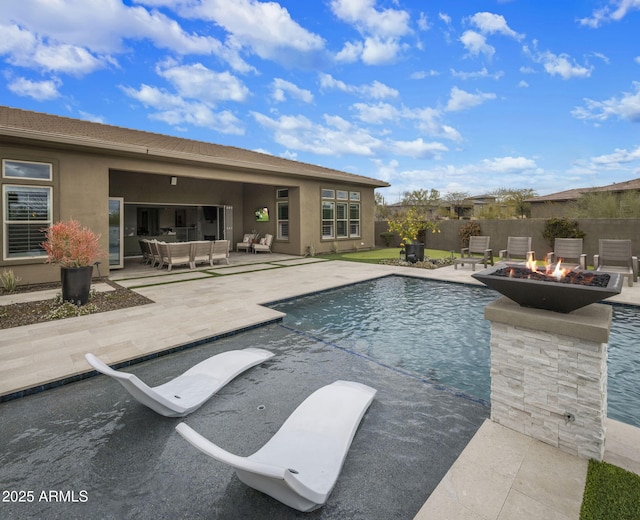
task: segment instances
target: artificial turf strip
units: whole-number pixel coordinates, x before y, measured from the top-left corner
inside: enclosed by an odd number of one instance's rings
[[[640,520],[640,476],[608,463],[590,460],[588,470],[580,516],[580,520]]]

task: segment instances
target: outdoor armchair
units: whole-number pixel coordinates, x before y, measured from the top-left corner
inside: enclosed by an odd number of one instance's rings
[[[626,277],[628,282],[628,286],[632,287],[634,282],[636,282],[638,277],[638,257],[632,255],[632,245],[631,240],[619,239],[599,239],[599,254],[594,255],[594,268],[598,271],[619,273]]]
[[[556,238],[554,242],[554,251],[548,252],[546,262],[550,265],[554,265],[560,260],[564,266],[573,264],[579,266],[582,270],[587,270],[586,255],[583,251],[583,238]]]
[[[531,237],[513,237],[509,236],[508,239],[507,248],[503,250],[500,250],[499,255],[500,260],[509,261],[515,259],[528,260],[531,255],[534,260],[535,258],[535,254],[531,249]]]
[[[470,264],[472,266],[472,270],[475,271],[475,265],[478,263],[483,263],[486,269],[488,263],[494,265],[492,249],[489,248],[490,242],[490,236],[471,236],[469,240],[469,246],[461,249],[461,257],[454,260],[454,269],[457,269],[458,265]]]

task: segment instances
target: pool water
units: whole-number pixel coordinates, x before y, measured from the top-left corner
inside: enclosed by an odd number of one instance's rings
[[[378,362],[459,391],[488,403],[490,399],[490,324],[484,318],[484,307],[498,297],[498,293],[485,287],[416,279],[402,276],[391,276],[274,304],[272,307],[286,313],[283,324],[295,330],[368,357]],[[609,343],[608,370],[608,417],[640,427],[640,307],[613,305],[613,320]]]

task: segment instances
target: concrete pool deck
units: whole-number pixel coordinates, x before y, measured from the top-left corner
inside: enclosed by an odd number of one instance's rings
[[[279,319],[282,315],[262,304],[392,274],[398,274],[463,283],[480,283],[471,277],[472,269],[447,267],[434,270],[413,269],[360,263],[327,261],[273,254],[256,255],[234,254],[231,265],[195,271],[175,270],[169,275],[139,264],[112,274],[113,280],[146,296],[155,302],[144,306],[0,331],[0,396],[7,396],[80,375],[91,370],[84,358],[85,352],[92,352],[111,364],[130,360],[249,328]],[[500,519],[519,518],[578,518],[587,462],[486,421],[417,515],[416,519],[439,518]],[[609,420],[605,460],[640,474],[640,429]],[[624,286],[621,294],[609,300],[640,306],[640,284],[630,287]]]

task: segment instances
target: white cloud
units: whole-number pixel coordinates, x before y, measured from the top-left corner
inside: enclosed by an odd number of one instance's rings
[[[439,19],[443,21],[447,26],[450,26],[452,24],[452,20],[450,16],[445,13],[439,12],[438,15]]]
[[[594,28],[598,28],[604,23],[612,21],[619,21],[627,15],[631,10],[640,10],[640,0],[610,0],[608,6],[594,10],[590,17],[586,17],[578,20],[579,24]]]
[[[376,99],[396,98],[400,95],[398,91],[376,80],[367,85],[350,85],[340,80],[338,80],[329,74],[323,73],[319,74],[320,82],[320,87],[327,90],[336,89],[344,92],[363,96],[364,97]]]
[[[532,52],[526,45],[523,48],[524,53],[530,56],[533,61],[537,63],[542,64],[546,72],[552,76],[557,75],[565,79],[570,79],[575,77],[582,78],[590,77],[593,67],[586,67],[576,64],[574,60],[567,54],[563,54],[557,55],[549,51],[541,52],[537,52],[537,41],[534,40],[534,49]]]
[[[594,157],[590,159],[591,162],[599,167],[605,167],[608,169],[620,169],[625,164],[636,162],[640,162],[640,145],[631,151],[624,149],[617,149],[612,153]]]
[[[151,12],[140,6],[128,6],[118,0],[87,1],[83,0],[61,0],[46,2],[38,0],[22,0],[18,2],[0,2],[0,24],[4,24],[3,37],[5,45],[14,43],[11,55],[12,62],[34,67],[38,66],[57,71],[79,75],[90,73],[98,68],[117,65],[114,55],[128,52],[127,44],[128,40],[148,40],[159,49],[168,49],[179,54],[215,55],[226,61],[236,70],[247,72],[253,69],[238,54],[235,48],[207,35],[189,34],[174,20],[155,10]],[[28,34],[33,43],[29,46],[22,46],[25,42],[24,35],[16,34],[17,30]],[[48,67],[46,60],[53,58]]]
[[[30,97],[38,101],[44,101],[54,99],[60,97],[58,89],[62,82],[56,80],[34,81],[21,77],[10,81],[7,85],[8,89],[17,95],[25,97]]]
[[[637,176],[640,172],[640,145],[633,149],[616,149],[613,153],[596,156],[583,160],[578,160],[573,163],[569,173],[583,176],[588,175],[595,176],[600,175],[604,172],[615,172],[622,177],[632,175]]]
[[[383,145],[382,141],[370,135],[364,130],[353,125],[338,116],[325,116],[325,125],[316,124],[304,116],[282,116],[276,120],[258,112],[251,113],[258,124],[273,132],[274,140],[288,149],[309,152],[321,155],[345,155],[373,156]]]
[[[493,93],[485,93],[479,92],[475,94],[465,91],[455,86],[451,89],[450,98],[446,106],[445,110],[450,111],[456,111],[465,110],[481,104],[488,100],[495,99],[496,95]]]
[[[274,140],[288,149],[313,153],[321,155],[346,155],[350,154],[367,157],[374,157],[380,153],[390,153],[415,158],[439,158],[440,154],[448,150],[447,146],[437,142],[426,142],[420,137],[412,141],[392,140],[383,140],[372,135],[367,130],[349,122],[341,116],[324,114],[324,124],[315,123],[303,115],[291,116],[281,116],[276,119],[257,112],[251,113],[258,124],[273,132]]]
[[[637,81],[632,83],[636,92],[623,92],[620,97],[615,97],[602,101],[597,101],[586,98],[584,99],[585,107],[577,107],[571,112],[573,116],[579,119],[587,120],[604,121],[614,117],[625,119],[635,122],[640,122],[640,82]]]
[[[528,88],[529,86],[529,85],[526,81],[522,80],[520,80],[517,86],[520,88]]]
[[[408,119],[414,120],[418,129],[422,132],[429,136],[441,138],[457,142],[462,140],[460,133],[452,127],[441,122],[442,116],[442,111],[430,107],[415,109],[407,109],[403,112],[403,116]]]
[[[304,28],[294,21],[287,9],[275,2],[262,2],[254,0],[191,0],[178,3],[177,10],[184,16],[213,21],[224,29],[230,34],[228,43],[231,48],[245,48],[265,59],[288,62],[308,59],[310,55],[315,55],[324,51],[325,43],[323,38]],[[163,3],[171,5],[177,3],[172,1]]]
[[[391,141],[390,145],[392,152],[398,155],[407,156],[417,159],[439,159],[442,152],[446,152],[448,149],[444,144],[437,142],[424,142],[422,138],[418,138],[412,141]]]
[[[513,157],[508,156],[504,157],[483,160],[478,168],[485,171],[504,174],[509,174],[521,172],[529,172],[534,171],[537,167],[535,161],[521,156],[519,157]]]
[[[10,64],[33,69],[82,76],[103,67],[112,60],[106,57],[96,57],[84,48],[64,43],[51,43],[28,30],[14,25],[0,25],[0,30],[3,34],[2,43],[0,43],[0,53],[8,56],[7,60]]]
[[[483,67],[480,71],[468,72],[457,71],[453,69],[450,69],[451,75],[458,78],[465,80],[472,79],[499,79],[504,76],[504,71],[498,71],[492,74],[490,74],[487,68]]]
[[[245,132],[241,122],[229,111],[214,112],[211,108],[204,103],[187,101],[182,97],[148,85],[143,84],[138,90],[130,87],[121,87],[122,91],[130,97],[140,102],[146,107],[156,110],[156,112],[151,114],[150,118],[160,120],[172,126],[188,124],[215,130],[222,133],[241,135]]]
[[[463,192],[471,194],[481,194],[490,192],[500,188],[519,187],[530,184],[531,175],[536,175],[536,179],[545,178],[544,170],[538,166],[534,160],[523,157],[513,157],[507,156],[487,159],[474,163],[460,165],[444,164],[427,169],[400,170],[396,167],[392,172],[392,178],[388,179],[392,181],[393,188],[399,192],[431,187],[440,191],[442,195],[454,192]]]
[[[348,58],[352,62],[358,50],[360,59],[367,65],[378,65],[395,62],[399,53],[407,47],[400,43],[400,38],[412,32],[409,26],[410,17],[407,11],[392,9],[376,9],[374,0],[332,0],[330,6],[335,16],[342,21],[355,27],[364,38],[364,42],[359,45],[350,41],[336,57],[339,62],[347,62]]]
[[[292,98],[298,99],[306,103],[310,103],[313,102],[313,95],[310,90],[300,88],[294,84],[280,78],[274,78],[272,85],[272,96],[275,101],[280,102],[286,101],[287,95]]]
[[[418,22],[417,22],[419,29],[425,31],[430,29],[430,25],[429,23],[428,16],[423,12],[421,12],[419,16]]]
[[[410,79],[414,79],[416,80],[423,79],[427,77],[431,77],[438,76],[440,73],[437,71],[432,69],[428,71],[420,70],[422,71],[417,71],[415,72],[410,75]]]
[[[408,11],[389,9],[376,10],[375,5],[375,0],[332,0],[330,5],[333,12],[339,19],[355,26],[361,33],[365,34],[374,35],[383,38],[396,38],[407,34],[411,31],[409,25],[410,18]]]
[[[487,59],[491,59],[495,52],[495,48],[487,43],[485,36],[477,32],[470,30],[464,32],[460,38],[460,40],[470,56],[476,56],[483,54]]]
[[[399,52],[402,47],[396,39],[390,38],[366,37],[364,43],[364,47],[361,56],[363,63],[370,65],[380,65],[394,62]]]
[[[249,96],[249,90],[240,80],[228,72],[215,72],[198,63],[191,65],[178,65],[173,62],[169,61],[157,65],[156,72],[161,76],[168,80],[176,89],[180,96],[195,99],[204,103],[214,104],[220,101],[231,101],[242,102]]]
[[[524,34],[520,34],[510,28],[503,16],[487,12],[478,12],[471,17],[471,23],[477,27],[483,34],[493,34],[498,33],[510,37],[519,41],[523,39],[525,35]]]
[[[363,103],[355,103],[352,107],[356,112],[356,119],[371,124],[382,124],[388,121],[396,120],[400,115],[400,111],[395,107],[387,103],[379,103],[375,105]]]
[[[361,42],[346,42],[342,50],[336,54],[335,59],[338,63],[353,63],[357,62],[363,52],[364,46]]]

